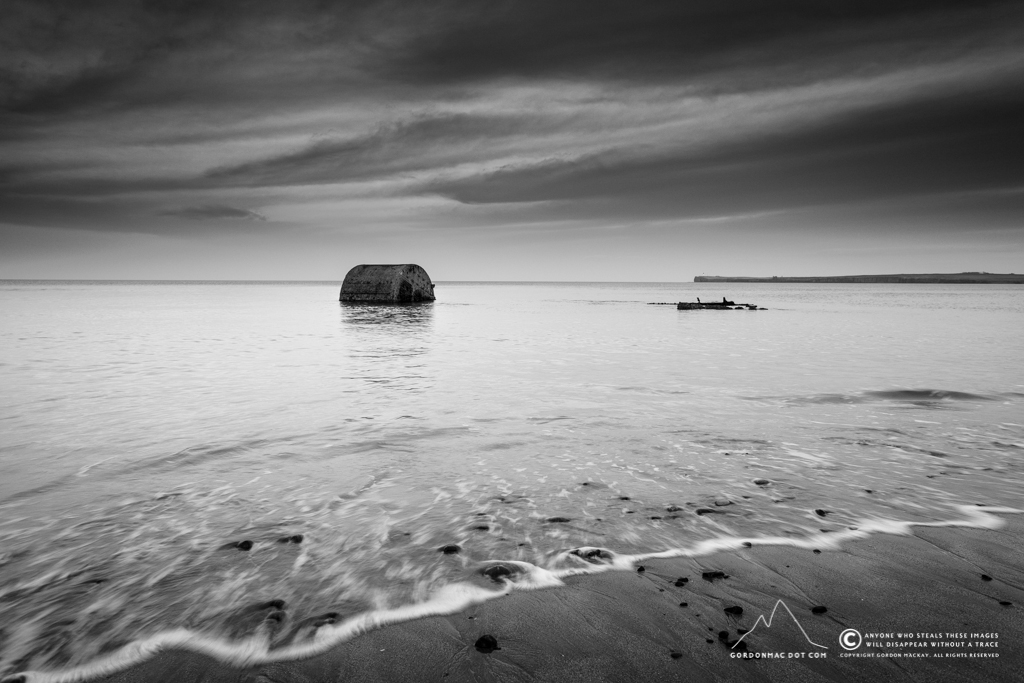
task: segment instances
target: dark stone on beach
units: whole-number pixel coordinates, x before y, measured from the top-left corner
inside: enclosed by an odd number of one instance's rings
[[[559,516],[551,517],[546,519],[546,522],[553,523],[566,523],[571,521],[571,518]]]
[[[743,608],[739,606],[731,606],[724,609],[725,613],[733,615],[741,615],[743,612]]]
[[[305,537],[301,534],[294,534],[296,535],[287,536],[279,538],[277,542],[284,544],[301,544]]]
[[[313,618],[313,626],[317,628],[321,627],[321,626],[334,624],[340,618],[340,614],[337,612],[329,612]]]
[[[621,496],[620,495],[619,500],[626,501],[628,501],[632,499],[628,496]]]
[[[673,583],[677,587],[681,587],[687,584],[688,582],[688,577],[680,577]]]
[[[668,512],[677,512],[684,511],[684,508],[675,505],[671,505],[666,508],[667,513]]]
[[[283,610],[286,605],[285,601],[280,599],[276,599],[256,604],[251,609],[255,611],[260,611],[268,609]]]
[[[730,648],[736,651],[743,652],[747,650],[747,646],[746,641],[729,641],[727,644]]]
[[[461,549],[459,545],[453,544],[450,544],[440,547],[439,551],[447,555],[455,554],[459,553]]]
[[[814,549],[812,552],[815,554],[821,554],[821,551],[818,549]]]
[[[1013,603],[1009,601],[1001,601],[998,603],[1002,606],[1012,606]]]
[[[232,543],[227,547],[233,547],[239,550],[244,551],[249,551],[253,546],[253,542],[248,540],[245,540],[237,542]]]
[[[824,517],[831,512],[821,509],[816,509],[815,512],[818,516]]]
[[[737,633],[742,636],[749,632],[747,629],[741,628],[737,628]]]
[[[27,683],[27,679],[24,675],[20,674],[6,676],[0,679],[0,683]]]
[[[678,659],[682,657],[684,655],[683,654],[677,651],[673,651],[671,652],[670,653],[670,657],[674,659]]]
[[[594,548],[588,549],[580,549],[578,548],[571,551],[572,554],[588,560],[597,559],[611,560],[613,558],[613,554],[606,550]]]
[[[992,577],[986,574],[981,574],[981,579],[984,581],[993,581]]]
[[[870,494],[874,492],[873,491],[872,489],[864,489],[865,492]]]
[[[697,515],[701,516],[705,514],[710,514],[718,512],[711,508],[699,508],[695,511]]]
[[[490,529],[489,525],[477,525],[473,527],[474,530],[483,531],[489,531]]]
[[[680,602],[678,606],[684,608],[689,606],[687,602]]]
[[[706,643],[711,644],[715,643],[714,642],[714,640],[712,639],[706,639]]]
[[[750,548],[752,547],[752,543],[748,541],[745,541],[741,544],[746,548]]]
[[[512,576],[514,572],[504,565],[496,564],[487,567],[481,570],[481,574],[488,577],[492,580],[496,582],[502,581],[506,577]]]
[[[643,573],[646,571],[644,566],[642,565],[641,565],[636,568],[637,573]]]
[[[718,633],[718,638],[719,640],[724,642],[728,640],[730,635],[728,631],[723,630]]]
[[[811,608],[812,614],[823,614],[827,612],[827,608],[824,606],[815,606]]]
[[[723,572],[719,570],[713,570],[715,571],[703,572],[702,576],[703,579],[710,582],[717,579],[724,579],[728,576]]]
[[[753,483],[759,486],[766,486],[770,484],[770,481],[766,479],[756,479],[752,481],[754,482]]]
[[[651,516],[650,519],[653,520],[660,520],[663,518],[660,516]]]
[[[731,500],[726,499],[716,499],[713,503],[717,506],[723,507],[726,506],[734,504]]]
[[[480,653],[488,654],[496,650],[502,649],[498,645],[496,638],[491,635],[482,635],[475,643],[475,647]]]
[[[279,610],[275,610],[268,613],[264,618],[264,622],[271,622],[276,624],[280,624],[284,622],[286,618],[286,612]]]

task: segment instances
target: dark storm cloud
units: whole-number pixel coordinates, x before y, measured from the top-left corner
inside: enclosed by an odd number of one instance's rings
[[[883,0],[860,0],[751,2],[747,0],[697,2],[661,1],[580,0],[479,3],[472,0],[434,4],[419,8],[420,19],[403,34],[403,41],[387,45],[393,51],[376,65],[382,71],[410,79],[427,79],[443,82],[502,77],[610,77],[635,81],[699,78],[721,71],[733,72],[737,82],[707,82],[712,89],[757,86],[740,71],[762,76],[774,68],[773,82],[800,80],[853,69],[866,71],[889,68],[895,62],[978,47],[978,39],[1017,43],[1017,32],[1012,22],[1022,17],[1016,3],[995,1],[978,3]]]
[[[970,91],[954,97],[936,97],[870,109],[797,130],[724,144],[690,154],[648,153],[640,156],[623,149],[573,160],[555,160],[434,184],[428,189],[465,203],[491,203],[598,200],[604,206],[610,198],[625,199],[629,211],[686,216],[712,215],[717,212],[771,210],[911,195],[1024,186],[1024,137],[1018,133],[1024,117],[1024,90],[1002,92]]]
[[[0,32],[0,223],[177,232],[208,221],[213,229],[263,217],[231,193],[260,191],[272,199],[252,199],[262,212],[271,200],[302,213],[303,203],[328,199],[306,188],[331,186],[334,199],[440,196],[476,207],[549,203],[551,216],[644,215],[687,217],[1021,186],[1023,145],[1015,123],[1022,118],[1024,6],[1017,2],[844,1],[840,2],[661,2],[444,0],[433,2],[108,2],[10,2]]]

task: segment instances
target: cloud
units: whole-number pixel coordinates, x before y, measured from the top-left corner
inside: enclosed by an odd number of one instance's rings
[[[414,223],[422,230],[502,223],[603,225],[603,221],[693,219],[815,209],[900,200],[921,226],[943,203],[926,197],[1020,187],[1024,152],[1016,124],[1024,114],[1024,50],[1018,38],[1024,6],[1004,0],[968,4],[914,0],[840,0],[828,3],[658,0],[630,4],[605,0],[524,0],[411,2],[402,0],[194,2],[10,0],[0,30],[0,218],[3,224],[192,235],[285,229],[284,215],[320,235],[346,221],[381,229]],[[993,209],[981,198],[972,206],[979,216]]]
[[[221,220],[246,220],[267,221],[266,217],[259,213],[252,211],[224,205],[204,205],[202,206],[194,206],[177,209],[171,209],[160,211],[160,215],[181,217],[190,220],[206,220],[210,219]]]

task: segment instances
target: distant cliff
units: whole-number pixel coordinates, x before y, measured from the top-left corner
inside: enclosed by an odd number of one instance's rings
[[[947,274],[902,274],[880,275],[829,276],[815,277],[740,277],[718,276],[696,276],[693,282],[766,283],[900,283],[923,284],[1024,284],[1024,274],[997,274],[981,272],[964,272]]]

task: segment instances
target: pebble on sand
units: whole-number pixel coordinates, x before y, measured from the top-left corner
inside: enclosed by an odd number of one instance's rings
[[[513,575],[514,572],[506,566],[501,564],[494,564],[486,567],[480,570],[481,574],[488,577],[492,580],[498,582],[503,581],[505,577],[509,577]]]
[[[986,574],[981,574],[981,579],[984,581],[993,581],[992,577]]]
[[[827,612],[827,608],[824,606],[815,606],[811,608],[812,614],[823,614]]]
[[[732,606],[724,608],[724,612],[731,615],[741,615],[743,612],[743,608],[739,606]]]
[[[571,521],[571,518],[560,516],[556,516],[552,517],[548,517],[545,521],[551,523],[566,523]]]
[[[475,647],[480,653],[488,654],[496,650],[502,649],[498,645],[497,639],[493,636],[488,634],[484,634],[475,643]]]
[[[702,573],[702,578],[707,581],[713,581],[717,579],[724,579],[729,577],[725,573],[719,570],[715,570]]]
[[[681,587],[688,583],[689,579],[686,577],[680,577],[673,583],[677,587]]]
[[[447,555],[456,554],[460,552],[461,548],[459,545],[453,544],[449,544],[439,548],[439,551]]]

